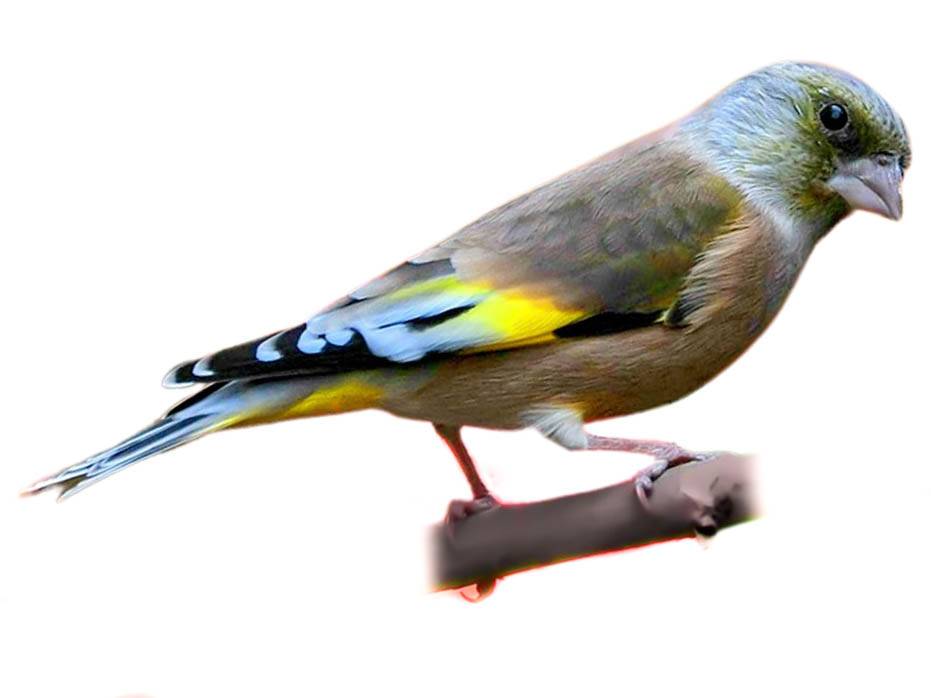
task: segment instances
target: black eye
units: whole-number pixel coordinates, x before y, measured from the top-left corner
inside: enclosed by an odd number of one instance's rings
[[[847,125],[849,118],[846,110],[842,105],[835,103],[826,105],[822,108],[819,114],[820,119],[825,128],[831,131],[837,131],[842,129]]]

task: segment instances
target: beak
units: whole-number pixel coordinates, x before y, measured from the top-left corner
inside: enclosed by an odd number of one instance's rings
[[[859,209],[876,213],[897,221],[902,216],[902,199],[899,189],[902,178],[902,171],[896,158],[886,153],[870,157],[866,157],[840,163],[834,175],[827,182],[827,186],[843,197],[853,209]]]

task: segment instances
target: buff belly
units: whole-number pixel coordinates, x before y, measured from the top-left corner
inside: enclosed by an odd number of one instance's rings
[[[575,340],[496,354],[464,357],[432,367],[424,366],[388,380],[380,407],[399,416],[458,425],[502,429],[524,428],[528,412],[541,407],[566,407],[578,412],[585,422],[631,414],[674,401],[701,387],[733,362],[760,335],[757,323],[722,318],[693,331],[657,326],[615,335]]]

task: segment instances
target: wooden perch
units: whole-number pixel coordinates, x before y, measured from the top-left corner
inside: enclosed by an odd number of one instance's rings
[[[759,515],[752,457],[720,452],[705,460],[691,462],[671,468],[656,481],[649,497],[644,502],[637,496],[633,481],[626,481],[606,488],[533,503],[498,506],[450,524],[436,524],[430,532],[434,559],[434,589],[441,590],[477,584],[480,596],[489,593],[498,578],[521,571],[602,552],[617,551],[653,543],[695,536],[710,537],[722,528],[749,520]]]

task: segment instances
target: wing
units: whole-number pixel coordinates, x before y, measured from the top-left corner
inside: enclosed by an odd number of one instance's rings
[[[654,322],[673,304],[681,285],[702,249],[738,216],[739,194],[720,178],[664,142],[633,143],[564,176],[489,213],[450,238],[365,285],[300,325],[177,366],[164,380],[170,386],[262,376],[333,373],[389,365],[405,364],[453,354],[510,349],[592,333],[616,332]]]

